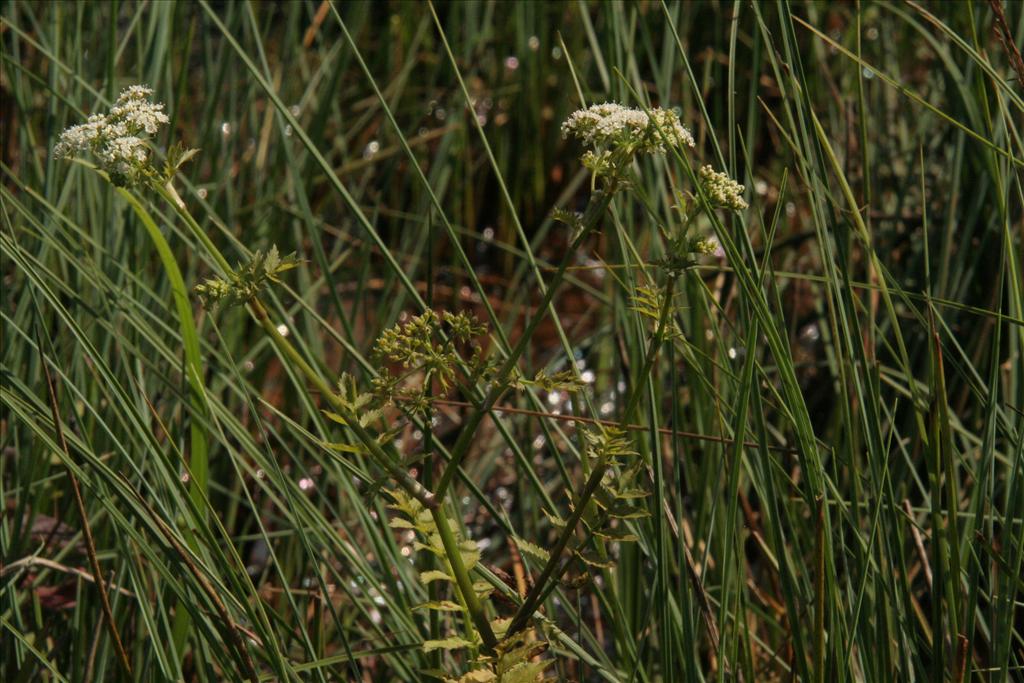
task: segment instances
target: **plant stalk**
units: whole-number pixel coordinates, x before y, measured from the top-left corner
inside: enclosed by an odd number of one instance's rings
[[[472,442],[478,427],[484,416],[488,414],[508,386],[512,371],[525,351],[556,292],[566,272],[573,255],[583,240],[597,224],[598,220],[610,204],[615,191],[614,184],[599,193],[598,199],[592,199],[582,219],[579,234],[572,242],[566,251],[553,278],[547,286],[544,298],[537,308],[538,314],[529,322],[517,343],[496,375],[491,388],[479,406],[462,427],[460,434],[452,448],[449,461],[435,490],[435,494],[439,499],[443,498],[462,461],[465,457]]]

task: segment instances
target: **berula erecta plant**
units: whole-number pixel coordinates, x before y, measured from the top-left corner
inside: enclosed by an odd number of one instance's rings
[[[395,513],[389,526],[416,534],[416,548],[434,558],[419,575],[421,583],[450,586],[447,594],[419,606],[447,617],[449,636],[423,640],[422,650],[465,650],[460,673],[431,672],[453,683],[525,683],[538,680],[553,662],[541,654],[555,625],[540,609],[551,592],[565,581],[601,580],[614,587],[615,544],[636,541],[630,523],[650,514],[638,501],[649,495],[649,464],[639,457],[629,430],[646,387],[638,381],[626,396],[619,423],[596,422],[582,432],[581,481],[568,495],[568,511],[543,510],[557,534],[555,543],[542,545],[538,539],[514,538],[519,550],[540,562],[542,567],[510,614],[490,602],[495,587],[479,574],[480,551],[454,521],[461,515],[459,500],[451,495],[453,478],[469,453],[480,424],[505,394],[532,386],[581,394],[588,388],[572,370],[524,377],[520,370],[522,357],[543,316],[533,316],[505,358],[489,354],[478,341],[489,329],[465,311],[425,310],[381,334],[372,356],[380,363],[375,381],[363,390],[352,376],[344,375],[332,386],[288,339],[289,329],[271,318],[260,294],[298,264],[296,255],[282,256],[276,246],[253,251],[248,260],[234,267],[200,226],[172,186],[177,172],[198,151],[172,146],[161,169],[149,139],[168,119],[161,104],[151,103],[152,89],[136,85],[124,90],[108,114],[95,114],[62,134],[54,155],[95,164],[96,171],[106,175],[149,230],[175,288],[176,310],[186,334],[186,372],[193,409],[205,415],[203,361],[195,335],[193,308],[184,292],[182,275],[141,195],[151,191],[179,215],[218,267],[218,273],[193,287],[194,296],[207,309],[245,306],[291,369],[302,376],[343,438],[320,444],[344,457],[367,457],[392,484],[383,486]],[[585,148],[580,161],[592,173],[591,198],[581,215],[558,210],[555,217],[571,229],[571,241],[548,284],[538,310],[548,309],[580,245],[601,226],[617,194],[633,192],[641,155],[673,154],[686,161],[692,190],[676,189],[676,221],[659,227],[666,253],[650,260],[649,283],[638,286],[632,308],[651,324],[638,376],[647,376],[666,341],[681,334],[674,320],[681,307],[675,288],[680,277],[716,248],[714,241],[699,233],[698,219],[722,211],[745,210],[744,187],[706,164],[694,174],[686,156],[695,140],[671,109],[635,109],[608,102],[576,111],[561,128]],[[456,393],[472,405],[445,463],[425,452],[423,468],[441,467],[440,477],[429,487],[417,480],[392,444],[409,418],[432,419],[436,399]],[[207,494],[203,427],[193,426],[190,486],[197,506]]]

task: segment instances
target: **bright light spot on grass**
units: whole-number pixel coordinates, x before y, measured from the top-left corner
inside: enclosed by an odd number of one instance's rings
[[[533,51],[539,50],[540,45],[540,41],[538,37],[534,35],[529,37],[528,42],[528,47]]]
[[[596,377],[594,372],[590,370],[586,370],[581,373],[581,378],[585,383],[590,384],[594,382]]]
[[[299,488],[303,491],[308,491],[312,490],[315,486],[315,482],[310,478],[306,477],[299,480]]]
[[[515,71],[519,66],[519,61],[517,57],[513,55],[507,56],[504,61],[504,65],[507,69]]]
[[[284,324],[279,324],[277,327],[277,332],[283,337],[287,337],[289,333],[288,327]]]
[[[200,199],[204,199],[208,196],[208,192],[206,188],[201,188],[199,189],[198,189],[197,193],[200,198]]]
[[[555,60],[561,59],[562,55],[562,51],[560,47],[557,46],[551,49],[551,57]]]
[[[231,125],[228,121],[223,121],[220,127],[221,133],[224,137],[228,137],[231,133]]]
[[[378,152],[380,148],[380,144],[378,141],[374,140],[367,144],[363,151],[362,155],[364,159],[372,159]]]

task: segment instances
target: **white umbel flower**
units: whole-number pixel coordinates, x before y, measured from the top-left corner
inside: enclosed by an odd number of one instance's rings
[[[113,170],[123,176],[130,176],[138,165],[146,163],[148,156],[148,148],[143,140],[135,136],[125,136],[110,139],[96,154],[107,170]]]
[[[88,151],[106,137],[105,131],[107,126],[106,117],[102,115],[91,115],[85,124],[75,125],[63,131],[57,144],[54,149],[54,154],[59,158],[68,158],[74,156],[78,152]]]
[[[737,211],[746,209],[749,205],[743,198],[745,187],[733,180],[725,172],[716,172],[711,165],[705,165],[700,170],[699,175],[706,193],[714,206]]]
[[[153,93],[153,89],[140,85],[133,85],[123,91],[108,114],[92,114],[86,123],[70,127],[62,133],[54,150],[54,156],[61,158],[68,158],[91,152],[99,161],[101,166],[119,183],[129,183],[136,182],[153,170],[149,167],[149,147],[145,136],[157,134],[160,126],[170,121],[163,111],[164,105],[148,101]]]
[[[693,136],[680,122],[674,111],[654,107],[649,114],[639,109],[625,107],[616,103],[602,103],[575,112],[562,124],[562,132],[565,137],[573,136],[585,144],[596,147],[621,147],[633,152],[664,152],[667,145],[673,147],[694,147]]]
[[[137,133],[143,131],[151,135],[156,133],[160,125],[168,123],[169,119],[163,111],[164,105],[150,102],[147,98],[153,94],[152,89],[144,86],[134,85],[122,92],[111,111],[109,117],[111,123],[120,123],[126,126],[129,133]]]

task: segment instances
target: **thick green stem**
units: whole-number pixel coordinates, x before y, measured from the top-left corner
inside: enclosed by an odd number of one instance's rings
[[[169,244],[152,217],[137,198],[125,188],[117,187],[118,194],[128,202],[148,233],[157,251],[171,286],[172,296],[176,310],[185,358],[184,368],[189,391],[189,403],[194,415],[206,418],[208,414],[205,394],[199,338],[183,277]],[[189,496],[199,517],[205,516],[208,481],[208,438],[201,419],[191,419],[190,427],[189,469],[190,473]],[[172,632],[173,644],[178,655],[183,657],[191,623],[189,612],[179,606],[175,616]],[[190,528],[186,526],[182,533],[192,551],[199,551],[199,546]]]
[[[498,642],[488,620],[482,604],[473,587],[473,583],[462,557],[458,541],[453,532],[443,505],[439,505],[431,510],[432,517],[439,533],[447,558],[454,574],[458,587],[475,626],[482,638],[486,650],[491,651]]]
[[[185,373],[190,392],[190,403],[195,414],[206,417],[207,413],[199,338],[183,277],[169,244],[152,217],[133,194],[123,188],[117,188],[118,194],[128,202],[148,233],[157,251],[171,286],[173,300],[177,314],[185,357]],[[201,514],[205,508],[208,474],[208,440],[200,420],[190,420],[190,496]]]

